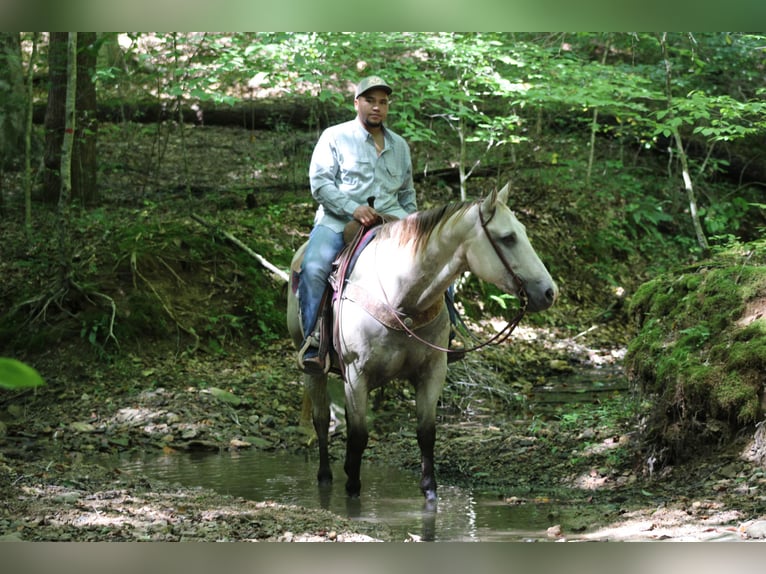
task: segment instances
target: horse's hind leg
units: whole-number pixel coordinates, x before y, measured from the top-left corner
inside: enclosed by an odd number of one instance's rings
[[[330,414],[330,402],[327,387],[327,377],[323,375],[304,375],[304,391],[310,398],[312,406],[312,419],[318,442],[319,452],[319,468],[317,474],[317,479],[320,486],[330,484],[332,480],[332,473],[330,467],[328,450]]]

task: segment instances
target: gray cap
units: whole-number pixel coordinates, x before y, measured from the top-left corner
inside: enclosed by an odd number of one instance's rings
[[[356,88],[355,94],[355,98],[357,98],[365,92],[374,88],[380,88],[390,95],[392,93],[392,89],[380,76],[370,76],[360,81]]]

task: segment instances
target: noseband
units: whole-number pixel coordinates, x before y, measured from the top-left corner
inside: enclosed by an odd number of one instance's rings
[[[448,353],[458,352],[463,353],[475,351],[492,344],[499,344],[505,342],[516,328],[526,312],[528,301],[528,297],[522,281],[510,265],[490,233],[487,227],[496,212],[496,207],[489,218],[485,221],[480,200],[476,202],[478,207],[481,226],[489,242],[502,264],[506,272],[510,274],[516,283],[521,306],[518,312],[512,319],[508,320],[504,328],[488,340],[473,347],[456,351],[436,345],[420,337],[409,327],[405,323],[396,311],[390,304],[381,283],[380,286],[386,305],[402,329],[410,336],[433,349]]]

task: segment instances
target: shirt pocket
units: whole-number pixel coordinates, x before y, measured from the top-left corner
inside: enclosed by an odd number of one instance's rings
[[[390,161],[386,161],[385,166],[385,170],[388,177],[392,180],[398,182],[402,177],[403,171],[400,165],[394,162]]]
[[[357,186],[368,179],[373,168],[371,163],[366,160],[356,160],[345,162],[341,165],[340,174],[340,184],[347,186]]]

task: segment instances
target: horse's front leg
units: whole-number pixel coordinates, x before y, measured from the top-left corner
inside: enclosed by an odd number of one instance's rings
[[[317,437],[319,452],[319,468],[317,474],[317,479],[320,486],[327,485],[332,482],[332,474],[330,466],[328,449],[330,416],[330,401],[327,389],[327,375],[311,375],[305,374],[304,379],[304,391],[310,399],[312,407],[312,420]]]
[[[359,496],[361,490],[360,469],[363,454],[368,442],[367,420],[366,419],[368,394],[366,381],[362,378],[353,378],[348,371],[345,387],[346,402],[345,409],[347,427],[346,458],[344,468],[347,476],[346,491],[349,496]]]
[[[428,376],[416,382],[417,438],[421,454],[421,473],[420,488],[427,501],[435,501],[437,486],[434,468],[434,450],[436,435],[436,413],[438,401],[446,374],[446,359],[443,367],[435,367],[430,370]]]

